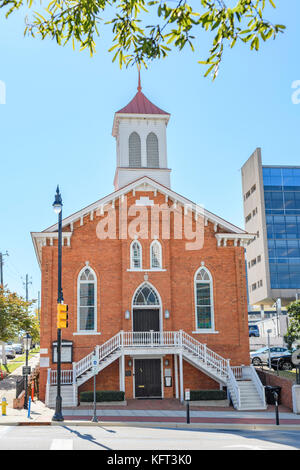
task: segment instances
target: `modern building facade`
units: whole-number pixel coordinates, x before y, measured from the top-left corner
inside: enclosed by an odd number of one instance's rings
[[[255,239],[249,242],[246,249],[249,304],[271,305],[280,298],[283,306],[294,300],[300,295],[300,167],[262,165],[261,151],[258,147],[242,168],[242,182],[244,205],[245,229],[251,233],[255,234]]]
[[[130,103],[114,115],[113,135],[116,139],[117,164],[113,192],[90,205],[63,219],[62,276],[64,300],[69,306],[69,327],[63,330],[62,366],[63,404],[77,404],[82,391],[93,390],[93,356],[98,361],[96,382],[98,390],[122,390],[126,399],[151,398],[176,398],[183,401],[185,387],[194,390],[227,388],[236,407],[242,409],[265,407],[263,388],[254,369],[250,366],[244,250],[245,243],[253,236],[205,209],[199,207],[171,189],[170,172],[167,161],[166,132],[170,115],[150,102],[142,92],[139,83],[138,92]],[[40,398],[53,405],[56,391],[56,345],[57,251],[58,227],[56,223],[42,232],[31,233],[42,275]],[[240,393],[244,378],[249,394]]]

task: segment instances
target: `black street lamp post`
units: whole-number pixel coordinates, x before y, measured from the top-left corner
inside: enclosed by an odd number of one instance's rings
[[[55,198],[53,205],[54,210],[58,215],[58,292],[57,303],[63,303],[62,278],[62,204],[62,200],[58,185],[57,188]],[[57,389],[56,404],[55,413],[52,419],[54,421],[63,421],[62,408],[61,385],[61,330],[59,327],[57,330]]]

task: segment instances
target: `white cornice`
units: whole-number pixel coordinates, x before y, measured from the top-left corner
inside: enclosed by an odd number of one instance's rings
[[[246,233],[239,234],[241,233],[216,233],[215,236],[217,240],[217,245],[220,246],[227,246],[227,241],[230,240],[234,240],[234,246],[245,246],[246,243],[250,240],[254,239],[256,235],[252,234]]]
[[[53,240],[58,238],[58,232],[50,232],[44,231],[46,232],[31,232],[31,235],[34,246],[35,251],[39,265],[41,266],[41,262],[42,248],[43,246],[47,246],[47,240],[50,240],[50,246],[54,245],[53,244]],[[62,232],[62,245],[65,246],[70,246],[71,242],[72,232]]]
[[[118,124],[120,119],[133,119],[152,120],[165,120],[167,125],[170,118],[170,114],[148,114],[126,113],[115,113],[114,118],[112,132],[112,136],[116,137],[118,132]]]

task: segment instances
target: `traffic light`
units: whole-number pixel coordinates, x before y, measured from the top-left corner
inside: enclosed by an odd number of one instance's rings
[[[59,329],[68,327],[68,305],[64,304],[57,304],[57,328]]]

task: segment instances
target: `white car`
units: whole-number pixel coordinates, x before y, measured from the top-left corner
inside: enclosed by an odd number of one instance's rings
[[[264,347],[250,353],[250,355],[251,361],[253,365],[258,366],[262,364],[267,364],[269,359],[269,349],[268,347]],[[290,352],[287,348],[283,347],[270,347],[270,358],[280,357],[285,355],[289,355],[291,353]]]
[[[6,357],[10,359],[14,359],[16,355],[16,353],[12,346],[8,345],[5,346],[5,351]]]

